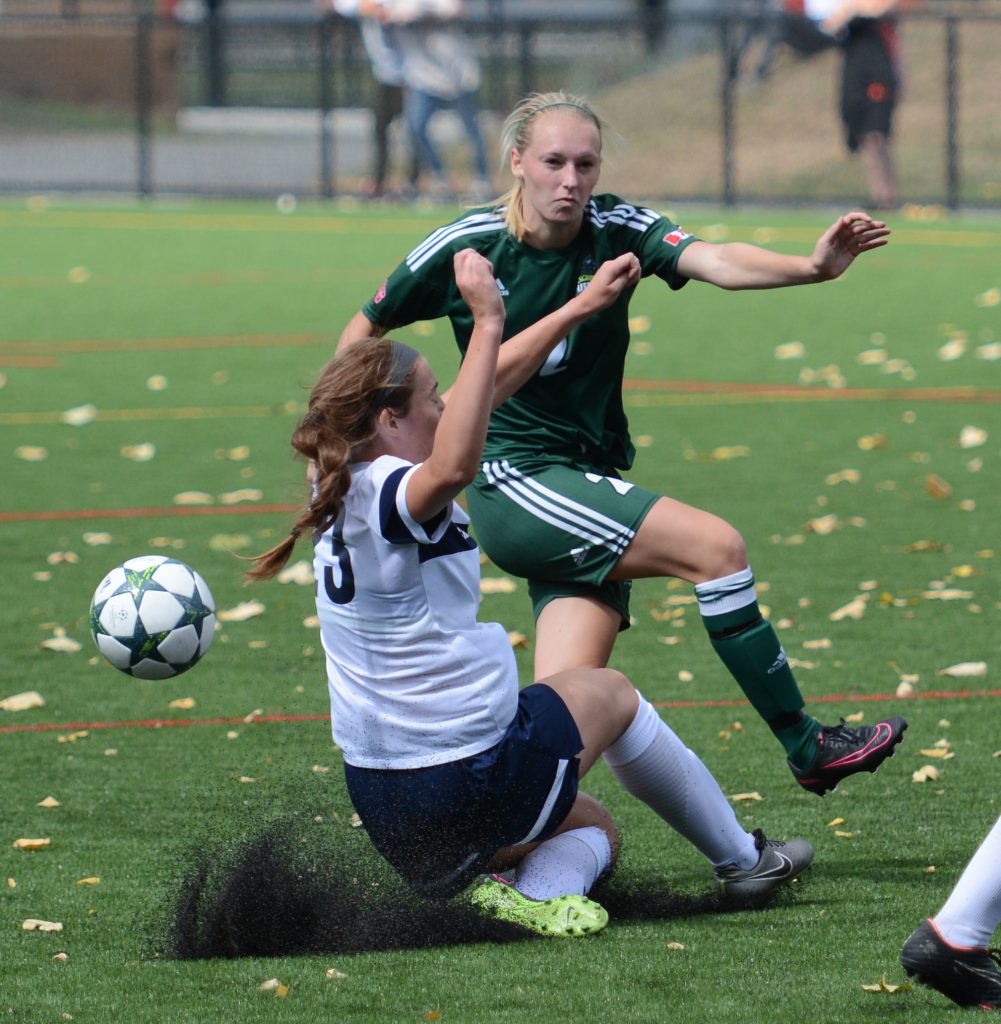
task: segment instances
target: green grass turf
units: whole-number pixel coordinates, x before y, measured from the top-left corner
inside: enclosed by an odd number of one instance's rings
[[[309,382],[332,350],[340,328],[412,244],[443,219],[443,212],[302,207],[287,217],[264,205],[59,205],[36,208],[11,199],[0,205],[0,374],[0,513],[152,508],[150,517],[2,521],[0,696],[35,688],[47,706],[0,717],[0,727],[177,718],[238,720],[200,726],[0,732],[4,784],[0,858],[0,1013],[12,1021],[225,1021],[488,1022],[559,1019],[602,1022],[791,1020],[939,1022],[964,1016],[929,990],[870,995],[861,985],[903,979],[898,946],[923,916],[934,912],[998,812],[997,697],[860,700],[893,693],[902,673],[917,674],[916,692],[995,689],[1000,604],[997,539],[1000,365],[977,350],[1001,338],[996,303],[1001,223],[900,221],[890,248],[868,256],[840,282],[817,288],[732,296],[694,284],[678,294],[644,282],[631,308],[641,318],[626,371],[632,380],[791,385],[813,370],[807,394],[629,390],[626,402],[635,436],[645,436],[631,479],[729,518],[745,535],[766,605],[797,668],[803,690],[821,718],[906,712],[912,725],[901,751],[876,776],[850,780],[822,801],[796,790],[777,746],[746,706],[668,708],[662,713],[732,794],[757,791],[763,799],[736,804],[748,827],[808,838],[818,850],[814,867],[767,912],[707,913],[708,868],[598,766],[584,785],[611,808],[626,838],[611,901],[625,909],[600,938],[579,942],[467,943],[373,953],[186,962],[163,960],[163,926],[180,878],[215,843],[289,820],[305,831],[304,847],[335,876],[361,863],[391,894],[392,884],[356,829],[323,717],[288,723],[244,723],[248,713],[323,716],[327,699],[309,589],[292,584],[245,587],[230,547],[260,551],[285,530],[290,516],[253,509],[302,497],[301,468],[289,458],[288,438]],[[129,555],[158,550],[188,560],[209,580],[221,609],[255,597],[267,607],[259,618],[224,624],[204,661],[189,674],[160,684],[128,679],[97,659],[86,632],[89,598],[104,573]],[[634,628],[620,639],[614,661],[655,701],[733,701],[740,695],[710,652],[693,606],[669,602],[689,589],[645,580],[634,588]],[[805,252],[828,221],[823,213],[690,211],[681,218],[688,229]],[[481,613],[532,637],[528,600],[522,585],[512,594],[486,596]],[[444,383],[456,364],[446,324],[399,332],[425,350]],[[937,783],[914,784],[910,773],[932,760],[919,753],[944,737],[952,747]],[[205,490],[225,515],[169,515],[178,492]],[[857,362],[858,353],[879,346],[911,368],[914,379]],[[936,672],[959,661],[987,661],[987,678],[947,679]],[[58,421],[61,412],[92,402],[98,418],[77,428]],[[77,654],[41,649],[57,628],[85,645]],[[870,595],[861,620],[829,618],[860,594]],[[50,837],[51,848],[30,854],[11,848],[17,837]],[[962,449],[959,434],[968,425],[988,431],[986,445]],[[958,359],[942,361],[938,350],[961,331],[967,345]],[[854,396],[835,400],[826,379],[835,365]],[[60,933],[23,932],[27,917],[63,922]],[[258,501],[224,507],[220,494],[259,488]],[[153,443],[153,460],[130,462],[122,446]],[[973,595],[945,602],[927,597],[938,583]],[[796,340],[805,348],[800,359],[776,360],[775,347]],[[22,445],[46,448],[46,459],[31,463],[14,454]],[[290,987],[284,999],[256,988],[274,976]],[[953,489],[944,499],[926,493],[930,473]],[[833,514],[837,528],[821,534],[808,525]],[[261,893],[262,908],[282,903],[283,891]],[[188,711],[167,706],[182,696],[196,700]],[[933,389],[971,389],[966,401]],[[147,388],[151,375],[167,378],[165,390]],[[827,482],[851,468],[858,482]],[[531,650],[517,652],[527,681]],[[319,909],[336,922],[336,902]]]

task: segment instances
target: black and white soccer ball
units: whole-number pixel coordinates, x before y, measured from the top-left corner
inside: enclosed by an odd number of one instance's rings
[[[98,649],[113,666],[132,676],[154,680],[172,677],[188,670],[204,656],[212,641],[216,621],[214,600],[208,586],[198,572],[181,561],[159,555],[147,555],[130,559],[107,574],[96,589],[90,608],[90,628]]]

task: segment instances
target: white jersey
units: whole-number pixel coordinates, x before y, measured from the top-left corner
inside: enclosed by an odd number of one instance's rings
[[[497,743],[515,715],[518,695],[517,667],[507,634],[500,624],[476,622],[479,599],[479,554],[465,512],[454,502],[431,522],[420,524],[410,516],[405,499],[406,486],[417,467],[396,457],[382,456],[372,462],[353,465],[351,485],[336,523],[317,540],[314,557],[318,610],[328,674],[333,736],[349,764],[363,768],[406,769],[434,765],[477,754]]]

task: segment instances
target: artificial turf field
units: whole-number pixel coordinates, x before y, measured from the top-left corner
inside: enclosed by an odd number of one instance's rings
[[[614,920],[600,937],[575,942],[495,941],[454,906],[437,908],[408,899],[354,826],[325,716],[326,685],[308,584],[244,585],[235,555],[262,550],[287,528],[304,483],[287,443],[310,382],[332,351],[341,327],[415,242],[454,211],[312,207],[281,214],[273,205],[95,205],[9,200],[0,205],[0,528],[2,532],[0,697],[37,690],[45,706],[0,714],[3,789],[0,845],[0,1016],[22,1022],[496,1022],[561,1019],[593,1022],[956,1021],[965,1015],[929,989],[868,992],[862,986],[904,982],[898,948],[923,916],[934,913],[1001,806],[998,543],[1001,370],[1001,222],[892,218],[892,245],[862,258],[842,281],[814,288],[730,295],[696,283],[677,293],[645,281],[636,294],[625,403],[640,450],[629,479],[725,516],[744,533],[761,591],[812,709],[825,721],[906,713],[911,725],[902,748],[876,775],[850,779],[823,800],[798,790],[775,743],[714,658],[686,586],[647,580],[634,586],[634,627],[620,638],[614,659],[712,769],[748,826],[813,842],[815,864],[767,910],[724,913],[714,904],[709,867],[598,766],[583,785],[611,808],[625,836],[618,872],[602,894]],[[87,632],[88,601],[106,570],[147,551],[181,557],[206,576],[223,611],[256,600],[258,615],[223,622],[205,661],[174,681],[134,681],[98,660]],[[806,253],[833,214],[676,211],[688,231]],[[518,656],[529,681],[533,625],[523,583],[484,597],[481,613],[528,637]],[[397,333],[422,349],[447,385],[457,361],[447,324],[435,322]],[[214,916],[177,931],[175,908],[197,868]],[[237,958],[174,959],[181,952],[254,952]],[[983,662],[985,675],[942,675],[952,665]],[[19,838],[49,838],[43,850],[14,849]],[[60,931],[24,930],[27,919],[61,923]],[[927,764],[939,778],[911,780]]]

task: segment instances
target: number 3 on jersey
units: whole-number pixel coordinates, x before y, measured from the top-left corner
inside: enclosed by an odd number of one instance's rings
[[[330,601],[336,604],[346,604],[353,600],[355,593],[355,580],[348,550],[343,542],[342,525],[337,523],[331,533],[331,550],[336,563],[339,582],[335,582],[335,572],[332,566],[325,567],[323,581],[325,592]]]

